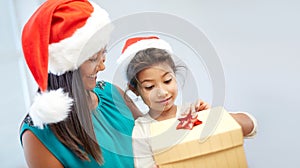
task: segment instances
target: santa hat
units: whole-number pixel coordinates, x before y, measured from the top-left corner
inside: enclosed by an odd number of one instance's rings
[[[134,37],[127,39],[123,47],[121,55],[117,60],[118,68],[121,73],[119,73],[120,75],[118,79],[119,81],[118,81],[120,86],[127,87],[128,83],[128,81],[132,80],[127,75],[127,69],[129,64],[134,57],[139,51],[144,50],[149,48],[153,48],[162,49],[172,55],[173,53],[171,46],[165,41],[156,36],[142,36],[140,37]]]
[[[118,58],[117,63],[121,64],[125,64],[127,65],[136,54],[138,52],[145,49],[152,48],[156,48],[165,50],[170,53],[173,53],[171,46],[165,41],[161,39],[156,36],[148,36],[146,37],[136,37],[130,38],[127,40],[126,41],[124,47],[123,47],[121,56]]]
[[[72,71],[78,69],[81,64],[107,45],[111,31],[110,20],[107,12],[96,4],[85,0],[48,0],[41,5],[24,26],[22,34],[22,45],[25,58],[27,64],[42,93],[36,96],[29,113],[35,126],[42,128],[44,124],[60,122],[66,118],[72,106],[73,99],[68,96],[62,89],[47,91],[48,77],[48,72],[57,75],[61,75],[68,71]]]

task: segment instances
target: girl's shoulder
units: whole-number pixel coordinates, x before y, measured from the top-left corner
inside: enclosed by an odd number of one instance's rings
[[[135,124],[149,124],[154,122],[158,122],[150,116],[149,113],[146,113],[136,119],[135,122]]]

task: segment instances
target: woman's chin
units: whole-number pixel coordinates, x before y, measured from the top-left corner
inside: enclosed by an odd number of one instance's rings
[[[88,85],[87,83],[85,89],[88,90],[93,90],[96,86],[96,81],[92,82],[89,82]]]

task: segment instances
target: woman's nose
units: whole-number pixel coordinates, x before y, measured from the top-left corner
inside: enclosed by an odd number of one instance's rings
[[[98,64],[96,68],[98,72],[99,71],[103,71],[105,68],[105,66],[104,61],[101,60],[99,64]]]

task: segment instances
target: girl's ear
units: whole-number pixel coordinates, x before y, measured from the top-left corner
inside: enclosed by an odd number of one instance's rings
[[[128,83],[127,85],[129,89],[130,90],[137,96],[139,96],[139,94],[136,88],[135,88],[131,85]]]

